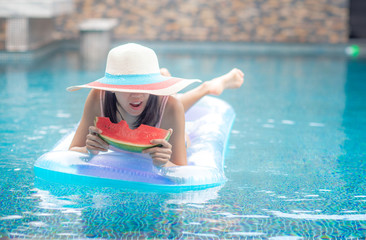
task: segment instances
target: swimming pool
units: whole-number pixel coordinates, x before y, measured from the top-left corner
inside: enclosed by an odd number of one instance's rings
[[[187,49],[179,51],[173,46],[169,50],[159,45],[160,65],[168,67],[174,75],[185,77],[196,77],[206,80],[228,71],[233,67],[244,69],[246,81],[241,89],[226,92],[220,97],[230,103],[236,111],[237,116],[234,124],[227,153],[225,173],[228,180],[223,186],[204,190],[169,193],[133,190],[110,186],[92,186],[76,184],[56,184],[35,178],[32,165],[39,156],[50,149],[80,118],[87,90],[68,94],[64,88],[73,84],[87,82],[98,78],[104,74],[104,60],[99,63],[88,63],[79,56],[77,50],[66,48],[39,59],[0,64],[0,175],[0,238],[51,239],[164,238],[220,239],[225,238],[274,239],[279,238],[296,239],[319,238],[366,238],[366,95],[366,61],[361,59],[351,59],[341,54],[321,54],[301,52],[288,54],[221,50],[217,48],[202,52]]]

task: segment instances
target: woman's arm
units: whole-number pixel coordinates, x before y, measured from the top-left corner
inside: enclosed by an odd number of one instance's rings
[[[101,139],[97,134],[102,132],[94,126],[94,121],[95,117],[101,115],[100,108],[100,91],[92,89],[89,94],[86,100],[82,117],[73,139],[70,145],[69,150],[76,151],[84,153],[88,153],[88,150],[96,154],[100,151],[108,151],[108,144]]]
[[[153,159],[155,165],[168,167],[178,165],[187,165],[186,149],[185,142],[185,121],[184,108],[181,102],[176,97],[170,96],[167,103],[162,119],[161,128],[166,129],[171,129],[172,133],[168,143],[166,140],[154,140],[153,144],[161,144],[163,147],[157,147],[145,150],[144,152],[150,154]]]

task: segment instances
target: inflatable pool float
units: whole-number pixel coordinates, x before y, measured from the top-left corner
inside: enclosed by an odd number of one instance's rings
[[[232,125],[235,117],[235,113],[230,105],[222,100],[212,97],[204,97],[186,113],[186,129],[191,141],[191,145],[187,150],[188,165],[166,168],[159,168],[154,166],[148,154],[110,151],[96,155],[90,155],[67,150],[74,135],[73,131],[60,140],[51,151],[44,154],[35,162],[34,168],[36,176],[42,179],[66,183],[107,184],[117,185],[124,187],[180,190],[185,189],[200,189],[222,185],[226,180],[224,172],[224,160]]]

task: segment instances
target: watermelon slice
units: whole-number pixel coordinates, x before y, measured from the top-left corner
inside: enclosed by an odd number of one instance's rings
[[[103,131],[99,136],[108,143],[113,146],[126,151],[135,152],[141,152],[145,149],[157,146],[150,143],[151,140],[156,139],[165,139],[168,141],[170,137],[170,131],[142,124],[138,128],[134,129],[130,129],[127,123],[123,120],[116,124],[111,122],[108,117],[96,117],[95,122],[95,126]]]

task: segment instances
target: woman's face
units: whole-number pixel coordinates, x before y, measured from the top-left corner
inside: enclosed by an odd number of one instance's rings
[[[144,110],[146,106],[146,104],[149,98],[149,94],[145,93],[125,93],[117,92],[115,93],[117,100],[122,107],[124,111],[126,111],[129,115],[134,116],[139,116]]]

